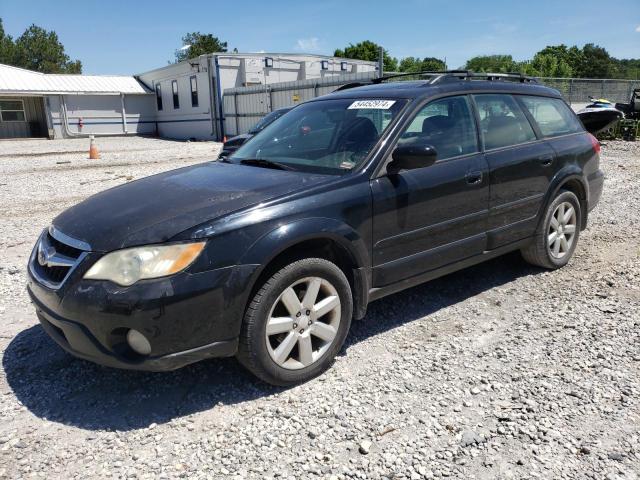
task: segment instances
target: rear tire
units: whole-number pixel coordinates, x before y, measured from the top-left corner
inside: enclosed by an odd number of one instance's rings
[[[548,206],[543,219],[535,233],[532,243],[521,250],[522,257],[530,264],[549,269],[556,269],[562,267],[568,263],[574,252],[578,242],[582,219],[580,202],[574,193],[567,190],[561,190]]]
[[[241,364],[263,381],[277,386],[289,386],[307,381],[327,370],[342,347],[350,327],[353,310],[352,292],[346,276],[335,264],[324,259],[309,258],[296,261],[281,269],[266,281],[254,296],[245,313],[237,355]]]

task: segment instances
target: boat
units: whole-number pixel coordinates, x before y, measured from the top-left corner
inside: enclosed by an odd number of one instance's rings
[[[613,103],[605,99],[597,99],[590,97],[591,103],[576,113],[587,131],[593,134],[597,134],[610,128],[617,122],[624,117],[623,112],[617,109]]]

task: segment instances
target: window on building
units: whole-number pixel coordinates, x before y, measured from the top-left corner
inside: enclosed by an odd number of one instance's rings
[[[541,133],[545,136],[558,136],[583,131],[579,121],[566,104],[561,99],[553,98],[522,96],[521,99],[527,109],[531,114],[540,128]]]
[[[326,60],[322,60],[321,63],[321,69],[324,70],[328,70],[329,68],[329,62]]]
[[[180,106],[179,103],[178,87],[177,80],[173,80],[172,83],[173,106],[174,109],[179,109]]]
[[[160,84],[156,84],[155,89],[156,96],[157,108],[158,111],[162,111],[163,107],[162,97],[161,88]]]
[[[529,122],[513,97],[509,95],[499,94],[481,94],[474,96],[478,109],[480,120],[480,126],[486,150],[501,148],[536,140],[536,136]]]
[[[455,96],[434,101],[428,104],[420,110],[402,135],[398,143],[403,144],[421,143],[433,145],[437,152],[437,159],[440,160],[478,152],[476,128],[468,98],[464,96]]]
[[[2,121],[7,122],[24,122],[25,118],[24,105],[22,100],[0,100],[0,117]]]
[[[190,77],[191,100],[192,107],[198,107],[198,97],[197,82],[197,78],[195,75]]]

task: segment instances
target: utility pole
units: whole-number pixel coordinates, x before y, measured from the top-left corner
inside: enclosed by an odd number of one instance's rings
[[[378,63],[379,75],[381,78],[384,74],[384,48],[381,46],[379,49],[379,56]]]

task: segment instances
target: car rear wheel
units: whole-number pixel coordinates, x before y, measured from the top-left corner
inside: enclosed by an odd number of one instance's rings
[[[539,226],[531,245],[521,250],[524,259],[531,264],[550,269],[560,268],[568,263],[576,248],[581,227],[581,209],[579,201],[575,194],[566,190],[561,190],[547,208],[543,222]]]
[[[343,344],[349,329],[352,313],[352,297],[349,283],[343,272],[334,264],[324,259],[310,258],[294,262],[280,270],[267,280],[253,298],[245,315],[237,357],[242,364],[263,381],[277,385],[285,386],[304,382],[320,374],[330,366]]]

